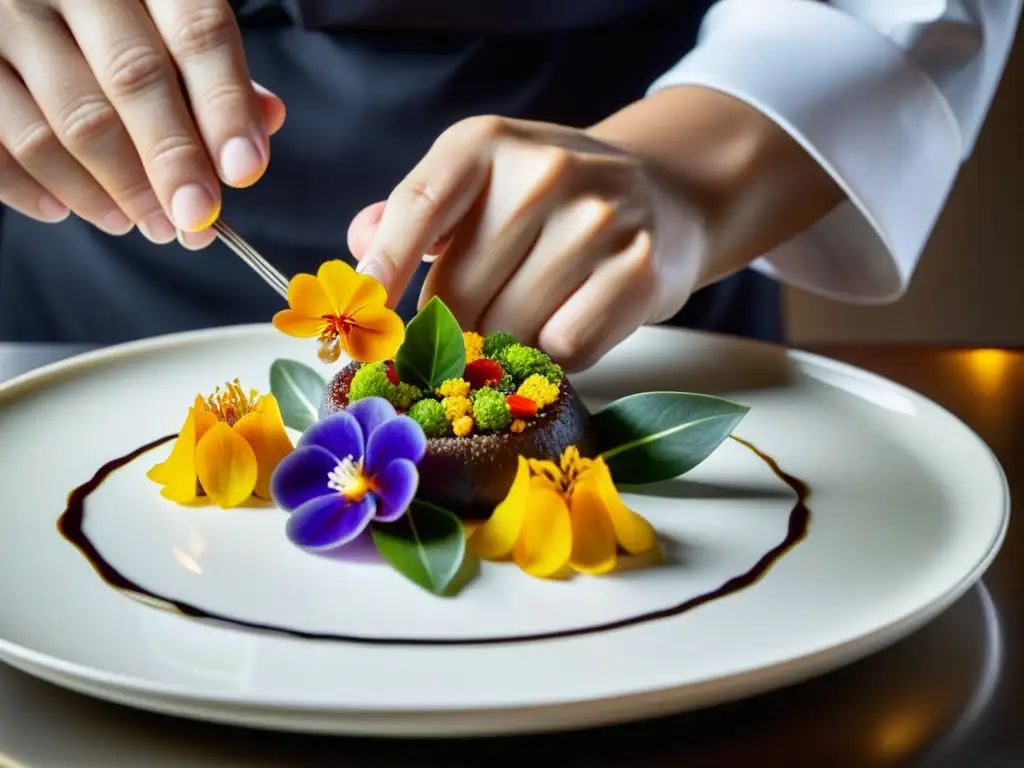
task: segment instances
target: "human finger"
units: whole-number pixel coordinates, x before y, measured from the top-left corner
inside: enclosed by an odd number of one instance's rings
[[[628,247],[613,257],[602,261],[580,287],[560,306],[543,327],[538,336],[538,346],[569,371],[578,371],[589,367],[649,320],[652,305],[658,289],[658,277],[651,234],[646,230],[640,230]]]
[[[133,144],[118,114],[103,92],[67,28],[49,18],[23,22],[22,35],[10,45],[9,57],[59,142],[76,161],[105,191],[109,197],[132,222],[138,223],[141,231],[154,242],[167,243],[174,239],[174,230],[152,188]]]
[[[347,236],[347,242],[350,252],[357,261],[362,260],[370,246],[384,212],[386,201],[379,201],[361,210],[353,219],[348,229]]]
[[[477,118],[462,122],[445,132],[417,165],[394,190],[388,199],[374,237],[359,266],[359,270],[378,279],[388,291],[390,305],[396,305],[412,277],[424,253],[454,228],[480,195],[488,178],[492,143],[501,131],[499,118]]]
[[[64,206],[109,234],[123,235],[132,229],[132,222],[91,175],[68,153],[20,78],[4,63],[0,61],[0,104],[4,105],[0,119],[0,144],[4,149],[6,167],[19,169],[7,171],[8,179],[27,194],[24,182],[18,181],[23,171]]]
[[[221,181],[235,187],[246,187],[256,182],[265,170],[269,157],[269,134],[258,97],[249,75],[240,32],[232,8],[226,0],[144,0],[145,5],[181,76],[197,127],[211,156],[216,159]]]
[[[28,174],[20,166],[8,152],[0,144],[0,204],[11,208],[24,215],[44,223],[57,223],[67,218],[70,214],[70,210],[51,195]]]
[[[425,283],[422,302],[437,294],[448,304],[457,318],[467,327],[475,328],[490,304],[530,257],[550,217],[556,214],[573,185],[572,156],[561,148],[509,141],[494,150],[487,192],[456,229],[451,244],[432,267]],[[530,296],[526,305],[535,310],[535,297]]]
[[[267,128],[268,134],[272,136],[278,132],[284,125],[287,114],[284,102],[276,95],[258,83],[252,82]]]
[[[210,246],[216,239],[216,233],[211,229],[207,229],[199,232],[186,232],[178,231],[177,236],[178,243],[184,248],[190,251],[200,251]]]
[[[64,0],[59,4],[65,20],[101,87],[122,121],[141,159],[152,188],[176,227],[186,231],[200,231],[209,227],[219,215],[221,203],[220,185],[206,148],[201,139],[178,81],[178,74],[162,40],[143,5],[134,1],[116,2],[109,0]]]

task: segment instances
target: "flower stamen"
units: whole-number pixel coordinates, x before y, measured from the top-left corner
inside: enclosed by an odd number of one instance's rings
[[[532,459],[528,460],[529,467],[532,473],[544,478],[568,500],[571,496],[577,482],[587,475],[592,470],[593,460],[580,457],[578,449],[574,446],[569,446],[562,455],[558,465],[550,461]]]
[[[354,324],[348,316],[323,315],[322,318],[326,324],[325,328],[320,334],[318,338],[319,345],[318,350],[318,356],[321,361],[327,363],[336,362],[340,357],[342,349],[341,338],[349,334]]]
[[[360,501],[368,493],[374,490],[374,485],[371,479],[366,476],[363,471],[363,460],[354,461],[352,456],[348,456],[337,465],[328,475],[328,487],[344,496],[350,502]]]
[[[232,426],[240,419],[255,408],[259,393],[255,390],[250,390],[248,394],[240,387],[239,380],[235,378],[233,382],[226,383],[223,388],[218,386],[213,393],[206,398],[205,403],[208,410],[216,416],[218,420]]]

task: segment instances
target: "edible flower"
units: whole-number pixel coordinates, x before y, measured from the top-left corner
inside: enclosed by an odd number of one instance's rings
[[[426,437],[422,428],[408,416],[398,415],[394,407],[384,398],[369,397],[352,403],[345,409],[316,422],[303,433],[294,451],[279,464],[271,479],[271,494],[277,505],[291,514],[286,526],[287,535],[294,544],[308,551],[321,552],[341,547],[359,536],[372,521],[387,523],[400,519],[413,499],[418,486],[418,465],[426,451]]]
[[[469,541],[469,547],[479,558],[499,561],[511,555],[517,565],[528,574],[541,578],[559,577],[569,570],[592,575],[606,574],[615,568],[618,548],[632,555],[644,554],[656,546],[655,531],[648,522],[625,505],[613,483],[609,469],[601,457],[593,459],[582,458],[574,445],[564,451],[558,463],[519,457],[517,474],[506,498],[496,508],[492,517],[475,531]]]
[[[446,419],[452,423],[464,417],[472,415],[472,404],[469,397],[461,396],[449,396],[444,398],[441,402],[444,409]]]
[[[469,397],[471,386],[469,382],[461,378],[454,378],[443,381],[434,393],[441,397]]]
[[[538,408],[542,409],[556,402],[560,393],[560,387],[554,384],[541,374],[532,374],[524,380],[517,390],[517,395],[531,400],[536,403]]]
[[[483,357],[484,338],[477,333],[470,331],[464,331],[463,335],[467,364],[471,363]]]
[[[223,508],[237,507],[253,495],[265,499],[270,499],[270,478],[277,464],[294,449],[285,429],[276,397],[269,394],[260,396],[254,389],[247,394],[236,380],[218,389],[207,398],[197,395],[167,460],[151,468],[146,476],[162,486],[161,496],[180,504],[189,504],[204,495]]]
[[[289,309],[279,311],[273,318],[273,325],[287,335],[300,338],[319,338],[319,358],[328,364],[337,361],[342,351],[357,362],[379,362],[394,357],[405,338],[405,327],[400,317],[386,306],[387,294],[382,285],[372,277],[357,273],[341,259],[322,263],[315,277],[304,273],[296,274],[289,283],[288,296]]]

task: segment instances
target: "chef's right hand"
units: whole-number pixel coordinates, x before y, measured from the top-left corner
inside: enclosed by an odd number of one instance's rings
[[[0,0],[0,202],[42,222],[58,222],[72,212],[110,234],[124,235],[136,225],[152,242],[172,242],[178,230],[188,233],[183,240],[209,240],[208,228],[219,214],[222,183],[240,188],[254,183],[265,171],[269,155],[269,135],[279,129],[285,117],[282,101],[250,81],[238,26],[227,0]]]

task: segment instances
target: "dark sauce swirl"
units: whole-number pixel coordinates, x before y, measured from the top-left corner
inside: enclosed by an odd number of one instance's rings
[[[569,629],[532,634],[473,638],[421,638],[377,637],[309,632],[284,626],[261,623],[215,613],[152,591],[128,578],[103,556],[84,532],[85,502],[113,472],[152,450],[174,439],[174,434],[151,442],[124,456],[111,460],[98,469],[90,480],[70,493],[66,509],[58,520],[58,529],[65,539],[78,548],[106,584],[148,605],[159,607],[193,618],[216,622],[251,631],[266,632],[303,639],[386,646],[476,646],[521,643],[570,638],[611,631],[683,614],[700,606],[736,593],[756,583],[782,557],[806,537],[811,514],[806,504],[809,493],[808,484],[782,470],[776,461],[745,440],[733,436],[735,441],[746,447],[766,463],[777,477],[793,489],[797,498],[789,516],[786,536],[780,543],[768,551],[748,570],[729,579],[716,589],[695,596],[674,606],[614,621]]]

